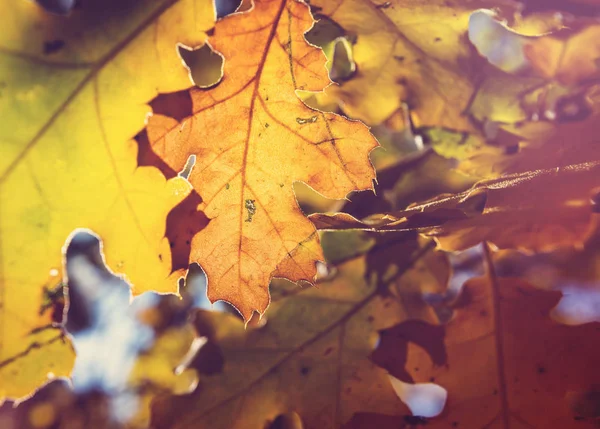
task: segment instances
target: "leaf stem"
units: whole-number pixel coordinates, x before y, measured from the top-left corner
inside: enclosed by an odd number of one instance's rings
[[[510,425],[509,412],[509,407],[506,388],[504,346],[503,319],[500,302],[502,298],[500,294],[498,281],[493,261],[490,247],[488,243],[484,241],[483,245],[485,258],[491,287],[494,316],[494,328],[497,365],[498,389],[500,397],[501,403],[502,424],[504,429],[509,429]]]

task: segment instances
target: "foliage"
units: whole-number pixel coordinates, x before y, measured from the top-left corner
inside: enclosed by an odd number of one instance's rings
[[[270,276],[284,277],[294,281],[311,281],[315,274],[315,262],[322,258],[315,229],[296,205],[292,186],[294,181],[302,181],[327,197],[341,199],[350,191],[369,189],[375,175],[367,155],[377,144],[364,125],[338,116],[309,109],[297,97],[295,90],[318,91],[329,84],[322,53],[306,43],[303,35],[313,23],[308,7],[298,2],[258,2],[249,18],[240,14],[218,22],[208,43],[225,57],[222,81],[213,88],[205,90],[194,88],[188,92],[159,97],[155,111],[146,128],[149,150],[175,171],[183,169],[189,156],[196,155],[196,162],[188,179],[203,199],[200,207],[212,221],[193,237],[190,260],[203,266],[209,279],[208,295],[211,300],[223,299],[235,306],[247,320],[255,309],[262,313],[270,303],[267,288]],[[187,110],[174,117],[164,114],[172,104]],[[291,164],[285,162],[290,156],[296,161]]]
[[[54,340],[60,332],[47,328],[52,321],[44,299],[60,283],[61,251],[66,239],[75,228],[87,227],[102,237],[106,261],[111,268],[126,275],[135,286],[137,293],[147,290],[175,293],[177,275],[171,275],[170,249],[165,236],[165,218],[171,209],[190,192],[189,185],[182,179],[166,181],[156,169],[136,168],[136,144],[132,138],[140,129],[149,110],[145,103],[160,91],[173,91],[189,85],[188,72],[180,66],[174,43],[199,44],[205,39],[203,29],[210,28],[213,16],[209,3],[161,1],[144,4],[134,1],[91,2],[70,17],[52,16],[29,1],[3,2],[2,9],[7,25],[0,35],[0,81],[3,87],[0,101],[3,120],[1,140],[0,219],[1,262],[0,275],[0,362],[27,351],[31,366],[3,365],[0,369],[0,394],[19,397],[27,394],[44,380],[48,371],[67,376],[73,363],[69,342]],[[47,366],[37,364],[45,354],[46,342],[54,350]],[[148,71],[140,78],[140,69]]]
[[[183,0],[2,1],[0,50],[0,402],[1,428],[265,428],[478,427],[593,428],[600,417],[598,383],[599,262],[600,148],[599,140],[600,4],[596,1],[429,0],[265,0],[241,1]]]

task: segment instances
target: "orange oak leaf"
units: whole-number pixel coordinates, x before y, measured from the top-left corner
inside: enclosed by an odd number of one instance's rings
[[[538,290],[520,278],[498,277],[491,268],[487,277],[470,280],[465,284],[460,298],[455,304],[454,318],[444,327],[444,348],[447,354],[447,365],[438,365],[432,351],[409,344],[406,368],[409,381],[426,382],[433,379],[449,391],[446,410],[437,417],[427,420],[427,428],[541,428],[548,429],[571,428],[591,428],[597,425],[597,402],[600,373],[595,369],[600,355],[597,346],[599,328],[597,323],[588,323],[577,326],[566,326],[553,321],[549,314],[562,298],[559,291]],[[403,334],[407,337],[412,334],[408,328]]]
[[[296,90],[319,91],[330,84],[322,52],[305,41],[304,34],[314,23],[307,5],[295,0],[257,0],[249,12],[235,14],[218,22],[208,44],[224,57],[223,77],[218,84],[208,89],[193,88],[188,91],[160,96],[153,104],[155,114],[149,118],[146,132],[149,144],[143,150],[150,150],[175,171],[182,170],[190,155],[196,155],[196,162],[189,176],[190,181],[203,200],[199,207],[212,221],[191,239],[190,261],[201,264],[208,277],[208,296],[211,301],[222,299],[234,305],[248,321],[254,310],[264,312],[269,303],[268,285],[271,277],[284,277],[294,281],[312,281],[316,273],[315,262],[323,257],[315,227],[303,215],[296,202],[293,187],[294,181],[302,181],[329,198],[342,199],[351,191],[371,189],[375,173],[367,155],[378,144],[363,124],[309,108],[297,97]],[[169,109],[160,109],[160,104],[168,102],[172,96],[189,107],[187,112],[169,116]],[[153,158],[142,154],[141,159]]]

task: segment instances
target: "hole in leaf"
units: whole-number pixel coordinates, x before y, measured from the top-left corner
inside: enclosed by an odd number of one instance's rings
[[[222,18],[235,12],[242,6],[242,0],[216,0],[215,2],[216,14],[218,19]]]
[[[315,24],[305,35],[308,42],[321,48],[328,60],[326,66],[329,72],[330,77],[333,81],[338,83],[351,77],[356,71],[356,65],[353,59],[351,38],[347,36],[345,32],[337,23],[326,17],[318,16],[318,20]]]
[[[267,429],[303,429],[304,427],[301,419],[299,415],[295,412],[287,412],[289,413],[281,414],[274,419],[272,423],[267,426]]]
[[[343,28],[336,23],[336,22],[325,16],[316,14],[315,19],[317,20],[313,26],[305,35],[306,40],[313,45],[318,46],[322,48],[339,38],[345,36],[345,32]]]
[[[196,155],[191,155],[189,156],[183,169],[178,175],[186,179],[188,179],[189,176],[195,164],[196,160]]]
[[[172,374],[173,380],[168,385],[170,390],[177,394],[188,393],[198,385],[197,373],[212,374],[222,371],[224,358],[220,348],[210,340],[210,335],[199,334],[194,341],[195,324],[189,320],[190,310],[200,303],[200,296],[206,301],[206,282],[204,274],[198,266],[186,279],[186,284],[180,289],[183,300],[173,295],[160,295],[148,292],[131,299],[130,285],[114,274],[105,266],[99,238],[88,231],[75,233],[69,243],[66,253],[66,269],[69,281],[68,290],[70,300],[67,327],[72,336],[77,355],[73,376],[73,394],[78,400],[93,392],[99,392],[106,402],[104,406],[110,416],[120,423],[129,422],[138,410],[138,405],[144,403],[138,399],[147,387],[161,386],[165,380],[144,373],[143,368],[152,368],[158,374]]]
[[[434,383],[411,384],[403,382],[390,375],[390,380],[395,391],[398,396],[408,407],[414,416],[429,418],[437,416],[443,411],[447,398],[447,391],[442,387]]]
[[[579,325],[594,322],[600,322],[600,291],[590,285],[585,286],[581,285],[566,285],[560,287],[563,295],[558,303],[552,310],[550,315],[553,320],[566,325]]]
[[[331,80],[335,82],[339,83],[352,77],[356,71],[356,65],[353,59],[352,46],[345,38],[338,38],[333,43],[333,56],[329,72]]]
[[[138,352],[150,346],[154,337],[152,329],[140,323],[133,315],[129,308],[131,296],[129,285],[119,278],[110,273],[102,261],[99,239],[91,234],[79,232],[73,238],[67,250],[67,260],[66,264],[69,281],[69,307],[66,327],[73,336],[73,342],[77,355],[72,375],[75,391],[85,391],[96,389],[103,391],[117,391],[125,388]]]
[[[76,3],[76,0],[36,0],[36,2],[47,11],[55,14],[66,15],[73,9]]]
[[[179,53],[185,65],[189,68],[192,81],[200,88],[210,88],[216,86],[221,80],[223,76],[223,69],[224,59],[222,55],[212,50],[210,45],[207,43],[198,49],[191,50],[179,44]]]
[[[188,268],[192,239],[198,232],[208,225],[209,220],[203,212],[198,210],[198,206],[203,200],[197,192],[192,191],[187,197],[174,208],[171,211],[167,217],[166,230],[165,234],[169,241],[171,252],[171,263],[173,272],[182,269]]]

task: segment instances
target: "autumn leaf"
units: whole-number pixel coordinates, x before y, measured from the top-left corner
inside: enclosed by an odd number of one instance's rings
[[[470,112],[473,118],[485,126],[489,145],[476,147],[472,145],[470,153],[464,155],[460,170],[486,177],[496,177],[503,173],[515,173],[564,166],[598,159],[595,141],[595,123],[598,113],[598,89],[596,83],[599,73],[596,60],[600,48],[595,41],[600,28],[596,21],[566,15],[562,24],[568,27],[539,36],[530,36],[517,33],[494,19],[493,15],[480,10],[471,16],[470,39],[481,54],[507,74],[499,70],[480,85],[471,105]],[[525,25],[528,21],[539,22],[535,17],[526,17],[520,24]]]
[[[272,286],[273,301],[262,326],[244,331],[243,323],[229,315],[199,312],[196,323],[197,329],[212,329],[215,340],[223,351],[225,362],[223,373],[201,379],[198,387],[192,395],[158,398],[153,405],[153,426],[159,428],[179,428],[194,427],[231,428],[264,427],[279,415],[296,411],[306,428],[337,428],[349,420],[357,411],[375,411],[403,415],[410,414],[394,392],[386,372],[369,361],[368,357],[373,350],[376,330],[392,326],[408,318],[435,320],[435,316],[421,298],[425,288],[431,293],[444,291],[448,277],[448,266],[440,265],[446,255],[426,251],[430,246],[418,247],[413,234],[404,234],[392,241],[375,244],[367,254],[353,256],[336,266],[337,274],[334,279],[319,283],[319,287],[302,289],[288,282],[278,282]],[[427,277],[432,266],[436,268],[438,277]]]
[[[214,19],[211,1],[157,0],[142,3],[134,1],[86,2],[67,16],[52,15],[30,1],[2,2],[0,7],[4,23],[0,36],[0,110],[4,122],[0,130],[0,338],[0,397],[25,395],[44,381],[49,370],[58,376],[69,375],[73,360],[72,351],[59,330],[52,328],[52,311],[45,311],[46,298],[60,282],[63,245],[75,228],[88,228],[102,236],[107,265],[134,283],[136,293],[146,290],[175,291],[177,273],[172,274],[171,257],[168,240],[164,237],[166,214],[191,191],[182,178],[166,181],[155,168],[136,168],[137,146],[132,137],[142,128],[149,109],[145,103],[161,91],[173,91],[189,86],[188,72],[182,65],[174,45],[179,42],[192,46],[202,43]]]
[[[90,391],[105,392],[110,414],[114,414],[119,402],[128,397],[136,400],[127,416],[113,416],[114,420],[131,428],[147,428],[149,420],[149,403],[157,392],[188,393],[198,376],[185,359],[196,339],[193,326],[187,322],[187,314],[193,306],[193,296],[189,287],[182,290],[181,297],[147,292],[132,299],[128,284],[108,271],[99,257],[99,246],[71,245],[67,251],[68,291],[70,305],[66,325],[77,352],[76,362],[71,375],[76,398],[85,398]],[[59,404],[55,404],[55,418],[63,424],[70,419],[69,410],[60,410]],[[112,346],[109,352],[105,347],[109,341]]]
[[[485,62],[473,53],[466,37],[470,13],[482,7],[491,6],[489,2],[475,0],[449,3],[444,1],[420,2],[409,0],[398,0],[377,2],[369,0],[339,0],[331,1],[317,0],[310,3],[319,13],[340,25],[350,37],[357,39],[353,47],[353,59],[356,63],[357,71],[351,78],[326,90],[340,101],[345,112],[370,124],[379,124],[402,107],[402,102],[407,103],[419,126],[437,126],[446,127],[459,131],[476,131],[463,111],[469,107],[469,100],[475,90],[476,77],[485,66]]]
[[[112,320],[97,320],[89,331],[82,334],[80,346],[89,352],[77,357],[82,361],[88,361],[79,368],[87,371],[76,370],[76,377],[88,380],[75,380],[78,388],[74,388],[71,382],[63,378],[50,380],[30,397],[21,402],[5,401],[0,408],[0,424],[3,429],[32,429],[52,427],[65,427],[86,424],[96,428],[122,429],[148,428],[149,402],[157,392],[187,392],[195,380],[195,371],[189,368],[181,374],[175,374],[174,369],[183,362],[194,336],[193,328],[188,324],[182,326],[167,318],[184,312],[182,306],[178,307],[174,301],[180,301],[174,296],[146,295],[135,300],[131,308],[127,308],[129,297],[124,284],[116,285],[106,281],[98,287],[107,298],[103,305],[112,305],[123,313],[116,315],[104,310],[104,314],[113,316]],[[138,323],[137,331],[126,333],[113,343],[110,355],[101,350],[101,337],[106,335],[120,323],[120,335],[131,328],[127,323]],[[106,384],[112,384],[112,390],[108,391],[98,384],[86,385],[95,376],[102,376]],[[126,293],[116,293],[127,300],[123,303],[115,299],[115,286]],[[118,411],[120,402],[129,404],[126,415]],[[138,338],[145,338],[147,348],[140,351]],[[123,386],[113,384],[120,374],[124,375]],[[135,365],[127,380],[130,363],[129,359],[134,359]],[[90,357],[89,350],[98,354],[95,359]],[[151,342],[148,334],[153,331],[154,337]],[[90,343],[95,341],[96,348],[90,348]]]
[[[517,133],[528,136],[527,140],[517,135],[507,136],[516,146],[518,152],[495,156],[484,152],[462,162],[465,168],[491,168],[499,178],[477,183],[471,190],[451,196],[443,195],[424,203],[411,207],[407,213],[399,214],[397,218],[404,216],[410,217],[412,222],[399,221],[397,227],[411,225],[415,227],[440,226],[430,231],[446,249],[465,249],[483,240],[488,240],[503,248],[525,248],[545,251],[563,245],[582,244],[591,233],[597,223],[597,201],[600,183],[598,179],[600,160],[597,141],[597,95],[593,97],[567,97],[560,100],[558,105],[567,111],[586,112],[583,119],[577,118],[571,120],[561,114],[556,122],[547,121],[531,122],[513,130]],[[481,199],[480,214],[476,210],[462,216],[467,200],[476,195]],[[389,224],[392,218],[383,222]]]
[[[577,84],[597,78],[599,73],[595,60],[600,53],[600,45],[597,41],[600,33],[600,26],[596,21],[583,18],[563,17],[553,27],[536,30],[547,33],[535,36],[521,33],[524,30],[531,31],[530,27],[552,20],[541,20],[534,16],[530,16],[512,24],[517,29],[511,29],[491,13],[484,11],[477,11],[470,17],[470,30],[471,40],[480,53],[490,60],[495,66],[506,72],[536,75],[548,81],[552,80],[561,85],[566,86]],[[508,50],[506,45],[512,48]]]
[[[0,2],[0,288],[0,428],[46,429],[55,427],[263,429],[482,428],[591,428],[598,425],[600,399],[597,344],[600,261],[600,148],[598,135],[600,115],[600,0],[241,0],[21,0]]]
[[[153,103],[155,114],[149,118],[143,149],[150,150],[175,171],[182,170],[189,156],[196,155],[196,162],[188,179],[204,200],[198,207],[211,219],[209,225],[195,235],[191,242],[190,262],[197,262],[206,272],[208,279],[208,295],[211,301],[222,299],[234,305],[247,321],[255,310],[263,313],[269,304],[268,284],[271,276],[282,277],[295,281],[312,281],[315,275],[315,264],[322,256],[316,231],[297,206],[292,185],[300,180],[328,198],[342,199],[349,191],[371,189],[374,172],[367,155],[378,144],[365,126],[336,115],[310,109],[299,100],[296,90],[317,91],[330,84],[322,52],[304,41],[304,33],[314,23],[308,7],[294,0],[258,1],[250,12],[230,16],[218,22],[208,44],[225,58],[221,83],[210,89],[193,88],[188,91],[159,96]],[[164,106],[175,101],[180,105],[188,106],[187,113],[173,117]]]
[[[373,216],[362,221],[345,214],[321,214],[311,215],[311,219],[319,229],[330,230],[340,229],[391,230],[401,231],[418,230],[430,237],[434,237],[444,250],[463,250],[487,240],[501,248],[514,248],[546,251],[562,246],[582,244],[593,232],[597,225],[597,206],[594,202],[597,197],[600,168],[599,161],[565,167],[504,176],[498,179],[479,182],[471,189],[462,193],[442,195],[423,203],[413,205],[407,210],[385,215]]]
[[[466,283],[461,297],[457,302],[453,319],[446,325],[444,339],[447,362],[432,362],[431,350],[408,345],[407,371],[410,379],[419,382],[433,380],[449,391],[447,409],[437,418],[427,419],[427,428],[457,427],[524,427],[537,428],[594,427],[596,414],[593,409],[597,397],[598,373],[595,369],[599,357],[596,342],[599,327],[595,323],[578,326],[563,326],[550,319],[549,314],[560,298],[560,292],[540,290],[517,278],[497,278],[492,270],[486,278],[473,279]],[[381,348],[393,352],[382,343]]]

